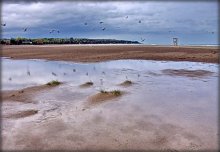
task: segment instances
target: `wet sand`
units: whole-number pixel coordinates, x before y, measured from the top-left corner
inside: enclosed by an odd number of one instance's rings
[[[33,102],[32,99],[35,94],[40,93],[44,91],[48,91],[53,88],[57,86],[58,85],[46,85],[45,83],[45,85],[29,87],[23,89],[17,90],[11,90],[5,91],[1,91],[2,99],[2,101],[6,102],[7,101],[14,101],[18,102],[29,103]]]
[[[9,114],[5,116],[2,117],[4,118],[15,119],[27,117],[38,113],[38,110],[25,110],[27,111],[22,111],[17,113]]]
[[[159,46],[137,45],[49,45],[31,46],[27,45],[25,46],[19,45],[21,46],[15,45],[17,46],[2,46],[2,57],[9,57],[15,59],[37,59],[60,60],[68,61],[85,62],[95,62],[111,60],[126,59],[137,59],[152,60],[189,61],[200,62],[215,63],[219,63],[219,56],[218,58],[219,51],[218,47],[208,47],[178,46],[177,47],[171,46]]]
[[[217,79],[211,71],[198,70],[205,65],[200,65],[197,70],[180,68],[179,70],[173,69],[168,65],[160,70],[151,72],[159,73],[160,77],[152,76],[149,72],[147,79],[145,75],[148,68],[140,68],[141,71],[136,71],[135,67],[125,70],[124,68],[131,68],[131,66],[117,69],[112,72],[105,70],[106,75],[102,74],[103,69],[94,72],[96,79],[94,79],[92,72],[89,72],[89,78],[85,74],[88,69],[79,73],[73,72],[72,68],[79,70],[81,66],[77,67],[70,65],[70,69],[63,68],[69,72],[64,76],[61,68],[56,69],[61,71],[59,76],[73,78],[70,82],[57,86],[42,85],[9,91],[3,91],[3,101],[2,106],[3,115],[2,125],[3,149],[8,150],[57,150],[114,151],[133,150],[148,151],[152,150],[157,151],[170,151],[217,150],[217,126],[216,97]],[[100,82],[99,78],[104,78],[104,89],[113,90],[118,89],[126,93],[121,96],[115,96],[111,94],[99,94]],[[128,87],[124,87],[125,80],[126,76],[134,83]],[[86,84],[91,79],[94,84],[90,87],[81,88],[80,85]],[[31,71],[31,76],[26,76],[26,70],[21,77],[27,79],[35,76],[33,71]],[[45,75],[51,75],[51,71],[46,70]],[[77,75],[83,75],[81,82]],[[13,77],[11,83],[15,83],[16,77]],[[10,60],[12,65],[17,60]],[[111,66],[102,65],[106,68]],[[44,66],[49,62],[46,62],[42,65]],[[192,80],[191,77],[199,79]],[[93,70],[93,65],[89,68]],[[100,69],[96,65],[96,70]],[[136,74],[140,72],[140,77]],[[123,68],[125,73],[122,74]]]
[[[122,96],[123,94],[124,96],[124,92],[121,92],[121,93],[117,95],[112,92],[103,92],[105,93],[99,92],[101,93],[98,93],[88,98],[89,104],[98,104],[105,101],[116,99]]]
[[[216,143],[212,140],[216,138],[216,134],[212,133],[212,130],[207,130],[204,132],[205,127],[204,123],[199,129],[194,123],[190,123],[187,127],[188,122],[184,120],[180,122],[173,121],[173,116],[167,115],[167,119],[162,119],[160,112],[154,113],[160,109],[152,109],[152,107],[145,103],[142,107],[138,106],[133,98],[129,101],[129,97],[125,95],[117,97],[111,95],[95,94],[93,91],[91,98],[87,98],[88,95],[81,96],[81,99],[76,102],[69,100],[67,105],[63,107],[58,106],[60,102],[62,103],[68,97],[68,93],[64,96],[60,93],[60,89],[56,87],[51,91],[43,87],[38,87],[36,94],[32,96],[33,100],[32,104],[36,105],[36,101],[46,101],[51,104],[55,102],[53,106],[48,109],[35,108],[27,106],[29,108],[18,111],[14,111],[10,113],[3,114],[3,141],[4,149],[12,150],[14,147],[17,150],[28,150],[32,149],[39,150],[49,150],[53,149],[60,150],[75,150],[96,151],[100,150],[112,151],[116,150],[121,151],[125,150],[158,151],[181,151],[185,150],[189,151],[198,150],[202,150],[205,148],[212,149],[216,149]],[[54,96],[58,94],[62,96],[57,102],[49,100]],[[31,91],[32,93],[34,87],[31,88],[21,89],[27,92]],[[64,92],[72,89],[67,86],[63,86]],[[14,129],[13,134],[9,135],[8,133],[10,129]],[[208,135],[209,134],[213,135],[211,139]],[[71,93],[77,95],[77,91]],[[24,98],[27,95],[23,94]],[[150,101],[149,96],[147,100]],[[47,91],[41,91],[45,89]]]

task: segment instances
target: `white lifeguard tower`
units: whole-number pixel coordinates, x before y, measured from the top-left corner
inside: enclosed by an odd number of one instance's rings
[[[178,46],[178,38],[174,37],[176,38],[173,38],[173,44],[174,46]]]

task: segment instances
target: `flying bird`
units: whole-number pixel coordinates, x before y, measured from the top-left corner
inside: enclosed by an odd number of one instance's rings
[[[6,26],[6,23],[1,23],[2,26]]]
[[[169,33],[173,33],[172,32],[174,33],[176,31],[171,31],[170,29]]]
[[[23,28],[23,31],[26,32],[28,28]]]
[[[139,23],[141,23],[141,20],[139,20]]]
[[[101,24],[105,23],[101,21],[102,22],[98,22]]]
[[[101,29],[104,31],[106,28]]]
[[[141,37],[141,42],[144,42],[146,40],[142,38]]]
[[[56,73],[52,72],[53,77],[54,76],[57,76]]]
[[[60,31],[58,30],[53,29],[49,32],[50,34],[55,32],[60,33]]]
[[[126,20],[128,17],[129,16],[126,16]]]

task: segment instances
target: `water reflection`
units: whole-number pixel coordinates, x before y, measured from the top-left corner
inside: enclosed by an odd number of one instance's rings
[[[2,89],[7,90],[18,89],[31,86],[44,84],[52,80],[58,80],[63,82],[69,82],[73,84],[78,85],[86,81],[90,81],[99,82],[101,78],[106,84],[112,84],[119,83],[124,80],[131,79],[135,81],[139,81],[143,79],[149,80],[150,78],[146,76],[153,76],[148,73],[154,73],[156,74],[161,73],[161,70],[170,69],[179,69],[202,70],[206,70],[217,73],[218,68],[216,64],[209,64],[189,62],[172,62],[156,61],[134,60],[120,60],[107,62],[95,63],[77,63],[54,61],[32,60],[13,60],[4,58],[2,61]]]
[[[116,149],[130,149],[134,147],[138,149],[158,148],[165,149],[169,148],[173,149],[182,150],[194,148],[199,150],[208,149],[216,149],[217,145],[217,138],[218,94],[217,90],[218,78],[218,65],[214,64],[210,64],[187,62],[173,62],[126,60],[122,60],[98,63],[75,63],[55,61],[31,60],[18,60],[2,59],[2,86],[3,90],[17,89],[35,85],[40,85],[55,79],[60,81],[67,82],[49,91],[42,92],[32,97],[35,102],[31,103],[3,102],[2,110],[4,115],[9,116],[15,113],[23,111],[38,110],[38,113],[30,117],[19,119],[3,119],[3,148],[8,149],[12,148],[17,149],[32,149],[37,148],[50,149],[78,149],[91,149],[95,147],[99,149],[103,148],[110,149],[113,147]],[[88,106],[88,97],[97,93],[101,89],[119,89],[127,93],[123,96],[113,101],[107,101],[98,105]],[[172,76],[163,73],[162,70],[170,69],[201,70],[213,72],[215,74],[202,77]],[[119,84],[128,79],[135,83],[128,87],[124,87]],[[80,88],[79,86],[88,81],[92,81],[94,86],[86,88]],[[11,130],[13,130],[13,136],[11,136]]]

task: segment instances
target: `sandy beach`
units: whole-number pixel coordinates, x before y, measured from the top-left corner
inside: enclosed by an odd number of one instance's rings
[[[1,62],[1,140],[0,145],[2,151],[40,151],[45,152],[49,151],[88,152],[193,152],[197,151],[206,152],[216,152],[220,151],[219,140],[219,84],[219,68],[220,58],[218,1],[197,2],[185,1],[80,1],[49,1],[35,0],[28,2],[21,0],[6,0],[2,1],[1,22],[0,54]]]
[[[3,68],[2,113],[3,149],[8,150],[54,150],[115,151],[131,150],[151,151],[189,151],[209,149],[214,151],[218,149],[217,138],[217,90],[216,92],[218,77],[217,73],[218,53],[217,47],[180,47],[162,46],[126,45],[55,45],[30,46],[2,46],[2,57],[9,57],[3,59]],[[59,80],[60,84],[56,85],[47,85],[54,80]],[[22,59],[45,59],[50,61],[38,60],[19,60]],[[135,59],[133,60],[120,60],[122,59]],[[193,62],[180,62],[182,61],[195,61]]]
[[[195,46],[176,46],[178,47],[170,46],[159,46],[137,45],[40,45],[36,46],[24,45],[19,45],[15,46],[2,46],[2,57],[9,57],[15,59],[36,59],[59,60],[80,62],[95,62],[112,60],[125,59],[134,59],[153,60],[176,61],[187,61],[200,62],[215,63],[219,63],[219,51],[218,47],[202,46],[201,47]]]

